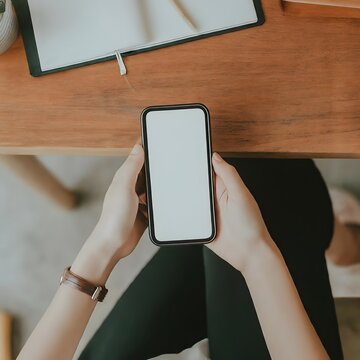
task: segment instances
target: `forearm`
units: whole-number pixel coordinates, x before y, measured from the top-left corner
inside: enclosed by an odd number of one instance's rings
[[[257,253],[249,263],[243,274],[247,283],[261,326],[269,351],[273,359],[289,359],[298,360],[306,359],[310,360],[315,359],[329,359],[327,354],[317,334],[308,317],[289,272],[280,252],[274,243],[270,240],[257,249]]]
[[[146,227],[146,219],[139,209],[140,200],[136,190],[142,191],[139,180],[139,175],[144,163],[144,152],[140,145],[136,144],[131,153],[122,166],[117,172],[106,194],[101,215],[99,221],[90,237],[86,242],[71,267],[72,272],[96,286],[104,285],[112,270],[119,260],[131,253],[137,244]],[[51,304],[28,340],[18,358],[22,360],[32,359],[37,360],[66,360],[72,358],[96,304],[89,296],[63,283],[58,290]]]
[[[52,302],[30,337],[19,355],[18,359],[27,359],[45,360],[49,359],[60,360],[72,359],[87,323],[95,307],[95,302],[88,296],[72,288],[65,286],[61,286],[58,290]]]
[[[89,295],[83,293],[78,290],[63,284],[59,288],[46,312],[43,316],[22,350],[18,358],[20,360],[24,359],[45,360],[49,359],[60,360],[72,359],[80,340],[96,305]],[[106,256],[103,249],[96,246],[96,243],[90,238],[84,245],[74,262],[71,268],[72,272],[95,284],[99,284],[104,285],[111,271],[113,266]]]

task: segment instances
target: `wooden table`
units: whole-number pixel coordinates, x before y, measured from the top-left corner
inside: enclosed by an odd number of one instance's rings
[[[279,1],[263,0],[266,23],[262,26],[125,58],[132,90],[120,75],[115,61],[107,62],[36,78],[29,76],[22,41],[18,40],[8,52],[0,57],[0,152],[7,154],[31,154],[50,153],[114,155],[126,153],[139,136],[139,114],[144,107],[154,104],[201,102],[208,106],[212,115],[213,148],[222,153],[246,156],[305,157],[360,157],[360,20],[345,19],[311,18],[284,16]]]

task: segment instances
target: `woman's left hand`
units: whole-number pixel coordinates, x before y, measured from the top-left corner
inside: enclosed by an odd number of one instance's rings
[[[126,160],[116,173],[110,186],[105,196],[102,212],[99,220],[92,233],[84,245],[74,262],[71,268],[75,273],[88,279],[92,278],[94,281],[105,282],[107,278],[118,261],[131,253],[138,243],[147,226],[146,210],[145,203],[145,192],[144,178],[142,171],[144,160],[144,152],[141,145],[136,144]]]
[[[104,242],[108,249],[112,249],[113,253],[117,260],[129,255],[134,249],[139,241],[147,226],[147,220],[144,215],[145,205],[145,193],[144,177],[142,171],[144,160],[144,152],[141,145],[136,144],[126,160],[116,173],[104,199],[103,208],[99,221],[94,230],[94,234]]]

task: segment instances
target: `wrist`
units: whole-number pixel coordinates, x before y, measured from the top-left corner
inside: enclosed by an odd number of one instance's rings
[[[273,262],[282,259],[282,255],[274,242],[270,236],[259,242],[254,248],[251,254],[247,258],[246,262],[241,272],[245,279],[249,278],[254,273],[259,273],[263,267],[262,265],[266,263]]]
[[[84,244],[74,261],[71,267],[71,271],[77,275],[95,284],[104,285],[106,282],[116,264],[112,250],[106,244],[106,242],[102,242],[97,238],[91,236]]]

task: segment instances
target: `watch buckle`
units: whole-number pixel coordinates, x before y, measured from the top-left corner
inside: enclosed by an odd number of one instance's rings
[[[94,292],[92,296],[91,295],[92,300],[97,301],[98,301],[98,298],[100,294],[103,289],[101,286],[97,286],[97,287]]]

